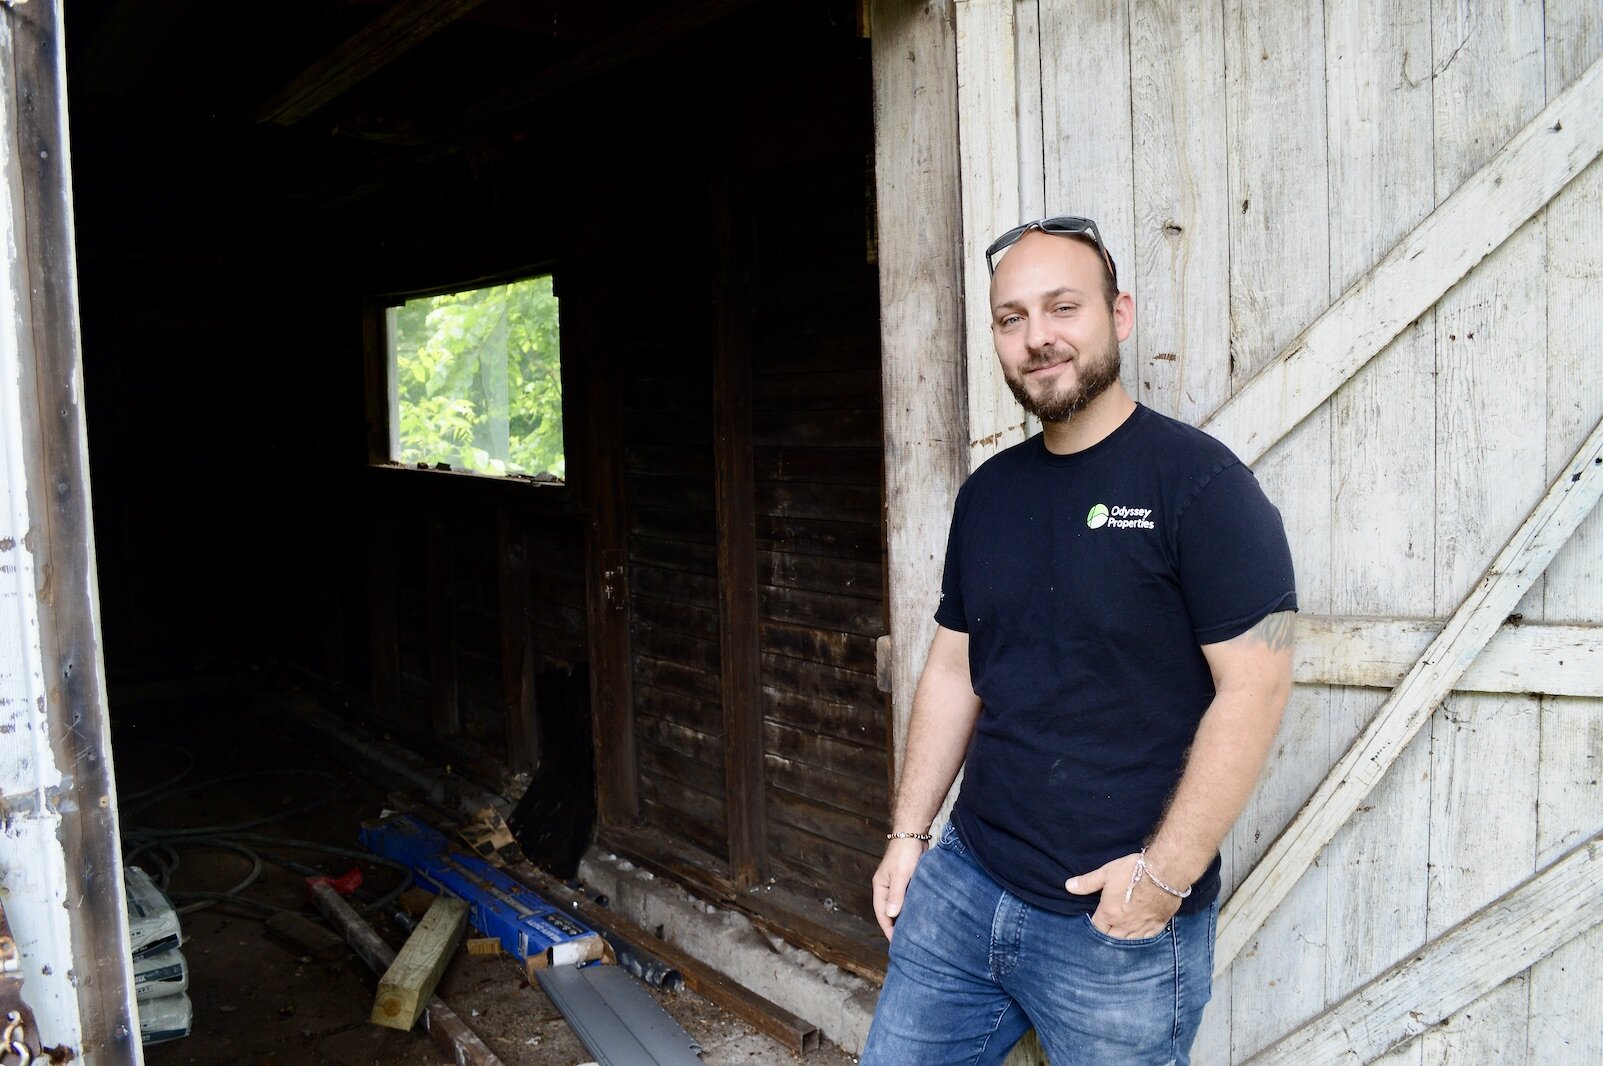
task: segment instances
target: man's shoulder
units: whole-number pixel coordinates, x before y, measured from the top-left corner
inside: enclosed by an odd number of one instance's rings
[[[1164,460],[1189,469],[1203,469],[1215,472],[1237,464],[1239,460],[1227,445],[1199,428],[1146,407],[1145,414],[1139,428],[1145,440],[1154,447],[1154,454]]]

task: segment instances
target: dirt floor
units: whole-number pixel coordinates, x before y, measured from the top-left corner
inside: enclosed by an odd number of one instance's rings
[[[383,810],[383,791],[353,775],[333,752],[313,750],[280,731],[225,692],[140,703],[120,712],[113,692],[114,751],[127,854],[154,876],[176,859],[168,887],[182,905],[185,893],[228,891],[251,871],[248,856],[218,845],[216,831],[272,817],[276,819],[241,831],[274,840],[249,842],[248,847],[334,876],[362,865],[368,901],[398,884],[394,871],[305,845],[356,849],[359,824]],[[237,894],[253,904],[223,901],[181,916],[194,1022],[190,1037],[144,1049],[150,1066],[185,1064],[383,1064],[435,1066],[451,1059],[422,1032],[385,1029],[367,1022],[378,977],[352,956],[320,962],[265,936],[266,907],[293,909],[313,918],[301,872],[264,861],[258,879]],[[438,992],[509,1066],[573,1066],[593,1060],[544,993],[528,982],[512,958],[472,956],[459,948]],[[779,1064],[797,1061],[785,1048],[691,992],[651,993],[701,1047],[706,1064]],[[803,1061],[814,1066],[843,1066],[856,1060],[828,1043]],[[369,916],[382,936],[397,948],[406,936],[382,907]],[[140,849],[156,832],[167,846]],[[209,831],[174,841],[171,833]]]

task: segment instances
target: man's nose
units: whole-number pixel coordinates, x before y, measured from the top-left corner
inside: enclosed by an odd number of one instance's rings
[[[1029,320],[1026,332],[1026,345],[1030,352],[1034,354],[1052,347],[1054,339],[1048,323],[1045,319],[1033,318]]]

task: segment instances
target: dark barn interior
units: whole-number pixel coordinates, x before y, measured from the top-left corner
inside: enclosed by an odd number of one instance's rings
[[[74,0],[64,5],[86,400],[103,634],[114,727],[123,708],[218,683],[294,686],[551,822],[752,916],[762,926],[865,975],[884,965],[869,925],[868,882],[882,842],[889,773],[887,699],[876,684],[875,639],[886,631],[879,336],[869,51],[856,5],[842,0],[288,0],[272,5],[164,0]],[[564,481],[410,468],[390,457],[384,308],[404,298],[549,273],[560,302]],[[217,714],[214,703],[177,699],[171,714]]]

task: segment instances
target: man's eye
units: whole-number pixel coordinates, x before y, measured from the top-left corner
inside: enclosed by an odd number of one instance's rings
[[[1007,327],[1016,324],[1021,321],[1021,317],[1017,315],[1010,315],[1003,318],[1000,322],[1000,326]]]
[[[1069,304],[1061,304],[1054,308],[1055,313],[1069,313],[1075,310],[1075,305]]]

